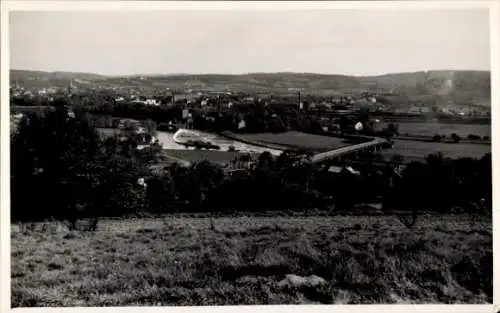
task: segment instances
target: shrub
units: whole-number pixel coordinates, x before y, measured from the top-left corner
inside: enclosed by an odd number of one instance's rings
[[[481,138],[480,136],[473,134],[469,134],[467,137],[468,140],[480,140]]]

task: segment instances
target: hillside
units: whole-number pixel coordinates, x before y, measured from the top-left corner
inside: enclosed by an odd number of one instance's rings
[[[297,88],[307,93],[313,93],[327,96],[368,91],[394,92],[410,96],[435,96],[460,102],[469,102],[473,101],[489,103],[490,93],[490,71],[435,71],[387,74],[376,76],[354,76],[305,73],[254,73],[238,75],[208,74],[195,75],[191,74],[161,75],[105,76],[83,73],[53,72],[27,71],[11,70],[11,83],[17,82],[28,87],[47,85],[58,86],[66,86],[71,79],[76,85],[81,84],[90,85],[153,88],[162,88],[204,90],[223,90],[228,89],[238,91],[288,93]]]
[[[69,82],[73,81],[77,83],[90,84],[94,84],[107,78],[105,76],[89,73],[57,72],[34,71],[18,70],[10,70],[10,83],[13,84],[17,83],[21,86],[32,88],[30,87],[40,88],[52,86],[57,87],[64,87],[68,86]]]

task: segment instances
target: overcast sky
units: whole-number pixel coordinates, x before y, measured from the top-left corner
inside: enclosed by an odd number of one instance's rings
[[[115,75],[140,74],[196,73],[300,72],[309,72],[356,75],[373,75],[385,73],[440,69],[467,69],[490,70],[488,10],[483,9],[455,10],[428,10],[302,11],[199,11],[125,12],[10,12],[10,35],[11,69],[88,72]]]

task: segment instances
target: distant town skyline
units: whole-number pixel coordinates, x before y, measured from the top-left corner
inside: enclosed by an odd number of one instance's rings
[[[428,10],[346,10],[274,11],[198,11],[74,12],[28,11],[10,13],[10,69],[91,73],[112,76],[198,74],[236,74],[288,72],[368,76],[392,73],[438,70],[490,70],[489,14],[487,9],[434,9]]]

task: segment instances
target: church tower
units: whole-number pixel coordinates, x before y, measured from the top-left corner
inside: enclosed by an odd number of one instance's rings
[[[67,92],[70,97],[72,94],[73,86],[73,82],[74,81],[70,80],[68,86]]]

